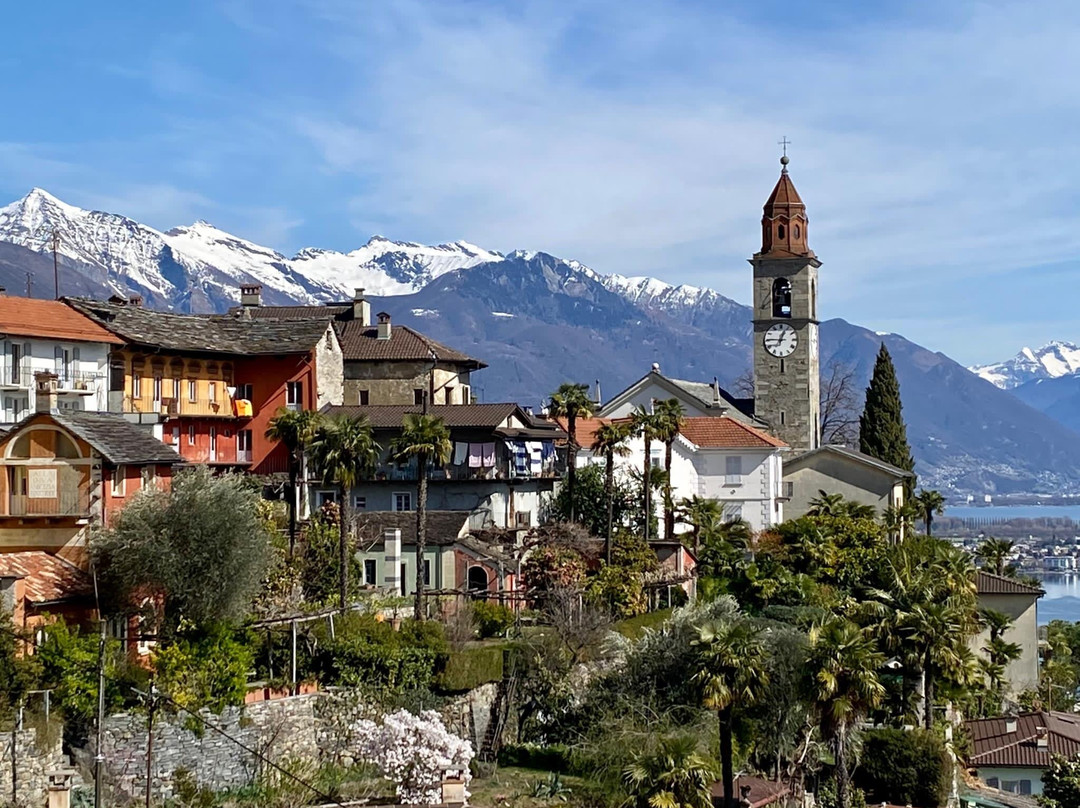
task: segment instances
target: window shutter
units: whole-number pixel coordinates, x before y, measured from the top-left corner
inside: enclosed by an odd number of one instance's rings
[[[73,362],[78,363],[80,360],[80,348],[77,346],[72,349],[72,356]]]
[[[63,376],[63,349],[59,346],[54,346],[54,365],[55,373],[59,376]]]

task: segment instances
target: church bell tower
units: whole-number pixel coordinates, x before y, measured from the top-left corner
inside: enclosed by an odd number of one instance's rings
[[[780,178],[764,206],[762,222],[762,248],[750,260],[753,270],[753,338],[755,415],[769,424],[772,432],[799,453],[818,448],[820,444],[820,382],[817,297],[818,259],[808,245],[808,222],[804,205],[789,175],[786,143]]]

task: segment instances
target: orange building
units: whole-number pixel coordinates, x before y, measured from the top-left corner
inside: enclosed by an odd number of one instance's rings
[[[66,302],[124,340],[124,345],[113,350],[110,358],[109,409],[153,429],[156,435],[179,453],[185,462],[241,468],[260,474],[287,471],[288,458],[284,448],[264,438],[269,422],[281,408],[307,410],[341,402],[343,382],[341,348],[333,329],[328,321],[273,321],[231,316],[184,315],[145,309],[137,302],[70,300]]]

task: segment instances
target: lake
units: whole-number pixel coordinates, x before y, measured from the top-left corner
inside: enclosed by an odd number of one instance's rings
[[[973,506],[945,506],[945,516],[963,519],[973,518],[977,519],[1006,520],[1016,518],[1070,518],[1080,523],[1080,504],[1073,505],[1026,505],[977,507]]]
[[[1040,625],[1059,619],[1074,622],[1080,621],[1080,575],[1041,574],[1039,579],[1046,593],[1038,602],[1038,621]]]

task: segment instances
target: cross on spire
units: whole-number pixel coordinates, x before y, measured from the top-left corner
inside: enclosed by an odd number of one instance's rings
[[[779,159],[782,166],[782,174],[788,174],[787,166],[790,160],[787,155],[787,146],[792,143],[787,139],[785,134],[779,142],[778,140],[778,145],[781,145],[783,150],[782,157]]]

